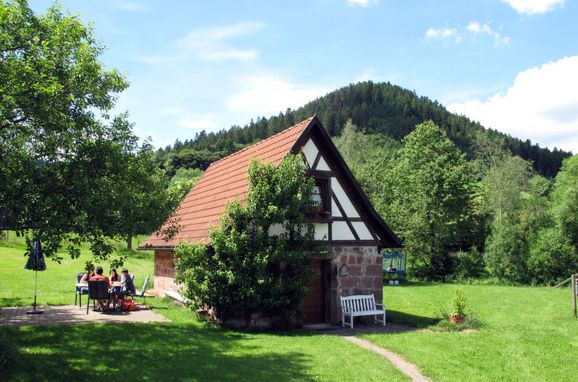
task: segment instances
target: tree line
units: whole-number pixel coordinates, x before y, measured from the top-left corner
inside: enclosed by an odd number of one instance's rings
[[[331,136],[339,136],[346,121],[351,119],[356,125],[361,126],[369,133],[385,135],[399,142],[407,135],[414,130],[416,125],[429,119],[440,127],[458,148],[470,159],[475,158],[475,142],[479,134],[486,134],[489,138],[502,140],[506,148],[513,154],[531,162],[533,168],[540,174],[550,178],[556,176],[563,159],[571,155],[561,150],[542,148],[528,140],[521,140],[491,129],[486,129],[481,125],[466,118],[449,112],[440,104],[425,97],[419,97],[416,93],[389,83],[375,83],[368,81],[343,87],[317,99],[296,110],[289,109],[270,118],[260,117],[242,127],[235,125],[229,129],[209,133],[202,131],[192,139],[183,141],[177,140],[174,145],[159,149],[156,154],[157,163],[170,172],[179,167],[206,169],[209,163],[250,144],[279,132],[290,126],[316,114]]]
[[[431,121],[417,125],[416,129],[402,140],[402,145],[381,143],[348,120],[335,142],[346,161],[377,209],[403,241],[410,265],[410,273],[417,278],[437,280],[492,278],[500,282],[519,283],[552,283],[561,280],[578,271],[578,155],[565,159],[555,179],[549,179],[537,173],[530,162],[515,155],[508,149],[505,138],[485,135],[481,132],[475,137],[471,161],[440,127]]]

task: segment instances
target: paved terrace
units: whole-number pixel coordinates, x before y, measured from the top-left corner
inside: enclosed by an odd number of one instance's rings
[[[86,315],[86,307],[79,308],[78,306],[70,305],[65,306],[47,306],[37,307],[37,310],[43,311],[43,314],[27,314],[26,312],[32,310],[32,307],[14,307],[0,308],[0,326],[5,325],[15,326],[28,325],[76,324],[79,323],[139,323],[162,322],[169,322],[169,320],[149,309],[141,309],[137,304],[137,310],[130,312],[95,312],[91,307]]]

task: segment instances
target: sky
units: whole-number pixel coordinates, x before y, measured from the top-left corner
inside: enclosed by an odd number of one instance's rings
[[[107,47],[101,58],[107,68],[116,68],[125,74],[131,86],[118,97],[117,111],[128,111],[138,136],[151,138],[155,147],[164,147],[178,140],[192,139],[200,130],[217,131],[235,125],[242,126],[259,116],[268,117],[302,105],[335,89],[360,81],[388,81],[439,102],[453,112],[465,115],[483,125],[550,148],[556,147],[578,153],[578,0],[315,0],[257,1],[63,0],[63,7],[93,25],[95,36]],[[45,12],[51,1],[31,0],[29,5],[37,12]]]

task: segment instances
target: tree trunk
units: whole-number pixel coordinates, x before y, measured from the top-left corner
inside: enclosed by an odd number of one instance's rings
[[[128,235],[127,240],[127,250],[131,251],[132,249],[132,235]]]

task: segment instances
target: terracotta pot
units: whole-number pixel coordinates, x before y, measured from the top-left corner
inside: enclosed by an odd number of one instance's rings
[[[464,315],[459,315],[451,313],[449,317],[450,322],[451,322],[455,324],[459,324],[463,322],[465,320],[466,316]]]

